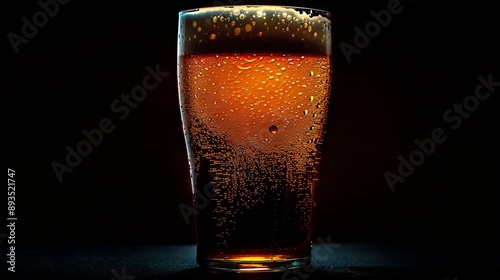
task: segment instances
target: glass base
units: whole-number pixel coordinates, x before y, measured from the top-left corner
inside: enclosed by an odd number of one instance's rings
[[[246,273],[277,272],[284,272],[282,271],[297,269],[309,265],[311,261],[311,257],[293,258],[279,258],[247,257],[237,257],[228,259],[210,258],[197,259],[197,262],[200,267],[217,272],[227,272]]]

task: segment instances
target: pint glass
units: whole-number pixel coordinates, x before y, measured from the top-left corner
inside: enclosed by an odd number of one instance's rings
[[[331,25],[329,12],[309,8],[274,6],[232,6],[194,9],[180,12],[178,31],[178,81],[180,106],[192,182],[197,242],[197,262],[201,267],[234,271],[277,271],[296,268],[309,262],[311,257],[311,217],[315,202],[313,196],[324,133],[331,86]]]

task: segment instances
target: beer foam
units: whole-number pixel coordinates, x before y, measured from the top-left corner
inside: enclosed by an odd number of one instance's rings
[[[331,55],[331,23],[328,12],[311,9],[296,7],[266,6],[233,6],[229,7],[211,7],[179,12],[179,55],[203,53],[210,53],[234,51],[242,48],[246,51],[260,51],[264,49],[269,49],[280,52],[285,47],[291,52],[310,53],[326,55]]]

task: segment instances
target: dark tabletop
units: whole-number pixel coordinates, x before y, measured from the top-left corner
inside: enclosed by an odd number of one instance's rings
[[[499,276],[500,258],[494,256],[472,255],[468,252],[461,252],[459,248],[450,249],[380,244],[350,243],[348,244],[329,244],[328,258],[315,258],[311,267],[285,274],[281,273],[265,274],[237,274],[208,272],[198,268],[195,259],[195,246],[138,246],[120,247],[116,246],[98,247],[72,247],[68,246],[19,248],[16,252],[16,273],[7,271],[8,265],[3,264],[1,279],[101,279],[114,280],[167,279],[275,279],[288,280],[333,279],[491,279]]]

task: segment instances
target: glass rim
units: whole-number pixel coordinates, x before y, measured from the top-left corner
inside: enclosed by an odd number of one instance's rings
[[[320,14],[322,16],[326,16],[329,20],[331,17],[331,11],[316,8],[301,6],[276,5],[225,5],[223,6],[208,6],[189,9],[179,11],[178,14],[180,16],[187,14],[204,10],[219,9],[226,8],[241,8],[245,7],[252,8],[262,7],[277,8],[281,8],[292,9],[296,10],[301,11],[309,10]]]

